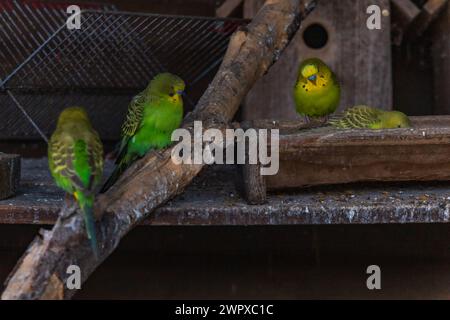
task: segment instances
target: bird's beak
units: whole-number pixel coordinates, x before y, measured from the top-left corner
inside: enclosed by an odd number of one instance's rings
[[[313,75],[309,77],[308,76],[308,80],[314,84],[315,85],[316,85],[317,79],[317,75]]]

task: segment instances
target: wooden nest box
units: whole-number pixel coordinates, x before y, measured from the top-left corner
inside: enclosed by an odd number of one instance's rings
[[[300,60],[312,57],[318,57],[328,64],[335,72],[341,85],[341,101],[339,110],[358,104],[365,104],[388,110],[392,108],[392,93],[390,20],[389,16],[381,15],[381,29],[369,30],[366,22],[370,15],[366,13],[368,6],[377,5],[384,13],[389,12],[390,8],[389,0],[347,0],[343,1],[331,0],[318,2],[317,8],[305,19],[296,35],[277,63],[272,67],[267,75],[260,80],[249,93],[245,102],[243,113],[243,120],[266,119],[272,119],[276,120],[287,119],[293,120],[298,118],[292,96],[292,91],[297,74],[297,70]],[[246,18],[252,18],[264,1],[246,0],[244,4],[244,13]]]

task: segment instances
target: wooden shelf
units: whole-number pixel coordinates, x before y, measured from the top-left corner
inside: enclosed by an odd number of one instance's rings
[[[450,182],[407,183],[371,183],[316,187],[281,193],[268,193],[268,204],[251,206],[240,196],[236,188],[237,170],[232,166],[218,166],[207,168],[183,194],[159,209],[144,222],[145,225],[183,226],[188,225],[304,225],[412,223],[444,223],[450,221]],[[22,169],[22,182],[16,197],[0,201],[0,224],[31,224],[38,225],[54,223],[63,200],[63,194],[53,183],[48,173],[46,159],[24,159]],[[112,168],[109,162],[106,172]]]
[[[246,127],[265,128],[280,128],[279,148],[280,152],[280,170],[275,176],[266,176],[267,190],[274,190],[309,186],[378,181],[450,181],[450,116],[423,116],[421,117],[411,117],[412,128],[383,130],[340,130],[330,127],[324,127],[309,129],[304,128],[305,124],[300,121],[272,121],[258,120],[245,124]]]

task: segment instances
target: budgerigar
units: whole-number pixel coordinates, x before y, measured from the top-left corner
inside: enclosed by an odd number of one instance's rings
[[[128,108],[127,116],[122,128],[121,141],[119,149],[119,155],[116,161],[117,165],[111,176],[105,184],[102,191],[105,191],[113,185],[120,175],[134,160],[145,155],[148,151],[156,149],[162,149],[170,144],[172,132],[180,126],[183,116],[183,101],[182,96],[185,88],[185,84],[183,80],[177,76],[169,73],[162,73],[153,78],[148,87],[142,92],[134,97]]]
[[[340,100],[340,87],[336,76],[328,66],[321,60],[317,58],[303,60],[298,69],[298,74],[293,93],[296,106],[296,110],[300,115],[305,116],[307,121],[312,117],[316,118],[325,117],[336,111]]]
[[[397,111],[387,111],[363,105],[359,105],[345,110],[343,113],[332,118],[329,122],[332,126],[339,128],[355,128],[378,129],[407,128],[412,127],[409,118],[404,113]]]
[[[94,196],[96,187],[101,183],[103,168],[103,147],[97,132],[93,129],[87,114],[83,108],[77,107],[72,107],[64,110],[60,115],[57,123],[57,127],[49,142],[48,153],[48,158],[50,171],[57,185],[69,194],[73,195],[83,213],[88,237],[93,251],[96,257],[98,253],[97,241],[95,231],[95,221],[93,211]]]

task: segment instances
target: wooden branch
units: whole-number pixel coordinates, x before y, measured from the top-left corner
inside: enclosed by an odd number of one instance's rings
[[[97,198],[96,208],[100,221],[97,226],[100,257],[97,261],[91,252],[85,233],[81,214],[74,214],[68,209],[64,209],[59,220],[51,231],[45,231],[35,239],[19,262],[7,281],[5,290],[2,295],[2,299],[52,299],[71,298],[77,290],[69,290],[65,284],[69,276],[66,269],[71,265],[77,265],[82,271],[83,283],[100,263],[117,247],[121,238],[159,206],[182,191],[202,169],[203,165],[176,165],[170,160],[171,148],[159,155],[150,153],[127,170],[122,178],[105,194]],[[237,31],[232,37],[222,65],[210,86],[200,100],[195,111],[186,117],[184,127],[192,129],[193,120],[202,120],[204,128],[225,128],[236,113],[242,100],[253,85],[279,57],[298,29],[302,20],[309,11],[312,1],[305,7],[297,0],[267,0],[265,5],[254,19],[248,26]]]

